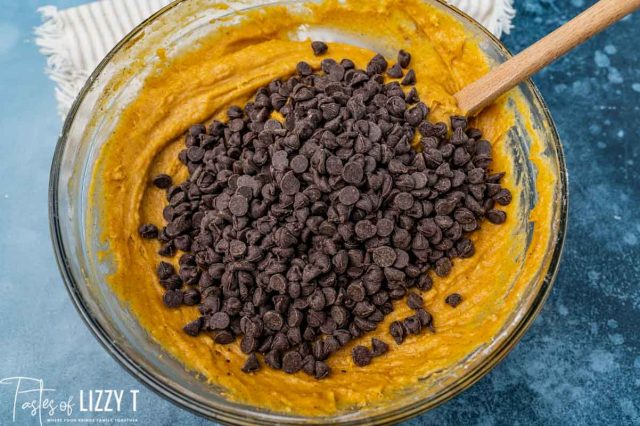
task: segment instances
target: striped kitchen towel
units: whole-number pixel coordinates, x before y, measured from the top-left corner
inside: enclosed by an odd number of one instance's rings
[[[59,10],[53,6],[46,6],[39,9],[44,23],[35,29],[36,43],[47,58],[47,63],[45,71],[56,84],[55,92],[60,116],[65,117],[73,101],[88,77],[97,65],[112,48],[112,47],[138,24],[172,0],[99,0],[68,9]],[[511,27],[511,21],[515,13],[511,0],[446,0],[475,18],[499,38],[502,33],[508,33]]]

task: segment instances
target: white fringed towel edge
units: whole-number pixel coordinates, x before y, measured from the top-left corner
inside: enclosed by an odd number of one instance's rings
[[[172,0],[100,0],[72,8],[60,10],[53,6],[45,6],[38,9],[43,21],[41,25],[35,28],[36,44],[47,59],[45,72],[55,83],[55,94],[60,117],[64,119],[77,95],[88,77],[97,65],[112,48],[120,40],[138,24]],[[448,0],[448,2],[464,11],[484,25],[488,30],[498,37],[510,31],[515,13],[512,0]]]

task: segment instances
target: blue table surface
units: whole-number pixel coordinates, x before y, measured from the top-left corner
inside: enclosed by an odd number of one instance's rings
[[[534,79],[549,105],[564,145],[570,179],[570,218],[563,259],[553,292],[537,320],[517,347],[496,368],[466,392],[438,408],[412,420],[407,424],[640,424],[640,243],[640,50],[640,12],[604,32],[541,72]],[[57,268],[49,236],[47,193],[51,158],[61,127],[54,100],[54,84],[42,73],[46,62],[35,46],[32,28],[40,23],[37,7],[52,3],[61,8],[83,3],[77,0],[0,0],[0,134],[5,138],[0,151],[0,359],[0,378],[21,376],[44,379],[46,388],[56,388],[55,398],[74,394],[77,402],[79,390],[106,389],[139,390],[136,413],[125,415],[145,425],[204,424],[208,422],[180,409],[145,388],[111,359],[84,325],[68,297]],[[503,40],[512,51],[519,51],[590,5],[593,0],[516,0],[515,29]],[[0,386],[0,424],[12,424],[15,385]],[[18,407],[15,424],[37,424],[37,419]],[[115,417],[101,412],[80,416],[95,419]]]

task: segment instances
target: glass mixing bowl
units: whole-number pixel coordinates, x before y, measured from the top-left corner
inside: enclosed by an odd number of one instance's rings
[[[276,413],[230,401],[223,396],[220,389],[187,370],[175,359],[166,353],[137,322],[135,317],[110,289],[104,277],[109,271],[108,260],[95,256],[102,246],[95,233],[86,230],[97,228],[98,219],[89,213],[90,187],[98,153],[117,122],[118,114],[135,96],[157,59],[155,46],[163,46],[166,56],[171,56],[210,32],[220,30],[216,24],[221,17],[238,18],[247,10],[270,5],[237,3],[228,8],[220,8],[215,0],[184,0],[172,3],[141,24],[116,46],[94,71],[75,102],[67,118],[55,152],[50,179],[50,216],[52,236],[57,260],[71,298],[86,323],[106,350],[133,375],[157,393],[180,406],[203,416],[223,422],[237,424],[290,424],[302,422],[312,424],[377,424],[394,422],[409,418],[434,407],[468,388],[498,363],[513,347],[533,321],[548,296],[557,271],[566,227],[567,198],[566,171],[560,142],[551,117],[538,91],[529,80],[518,87],[530,111],[530,122],[544,144],[543,153],[557,179],[553,190],[551,235],[546,252],[516,307],[498,335],[484,346],[433,379],[424,380],[409,392],[399,394],[380,407],[342,412],[330,417],[307,417]],[[537,201],[535,167],[527,157],[531,142],[522,120],[518,120],[508,135],[517,177],[524,183],[522,214],[525,219]],[[429,4],[455,17],[478,42],[493,66],[511,56],[504,46],[473,19],[438,0],[424,0]],[[331,28],[313,28],[313,38],[320,39],[331,32]],[[142,57],[141,66],[131,69],[131,57]],[[303,7],[299,2],[278,2],[292,9]],[[533,226],[524,226],[523,232],[533,232]]]

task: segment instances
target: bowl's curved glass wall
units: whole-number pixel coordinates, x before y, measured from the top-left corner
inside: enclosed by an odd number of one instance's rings
[[[536,315],[547,295],[554,277],[561,250],[566,214],[566,187],[564,163],[558,137],[546,107],[532,84],[524,83],[519,87],[531,111],[531,121],[545,143],[546,152],[558,178],[553,208],[555,231],[545,261],[523,298],[521,304],[498,337],[448,371],[422,383],[383,407],[345,413],[333,418],[306,419],[270,413],[227,401],[214,386],[186,371],[180,363],[165,353],[138,324],[135,318],[110,290],[104,278],[109,271],[109,259],[99,259],[96,255],[99,251],[98,234],[86,231],[96,228],[96,217],[89,208],[90,186],[98,153],[117,122],[119,113],[136,94],[157,59],[156,48],[161,44],[169,58],[177,54],[192,42],[218,28],[216,19],[232,10],[231,17],[240,17],[247,6],[245,2],[225,11],[215,7],[216,0],[192,0],[174,3],[141,25],[115,48],[96,70],[71,110],[57,148],[51,174],[50,205],[52,233],[59,264],[73,301],[96,336],[112,355],[137,377],[165,397],[197,413],[226,422],[239,423],[287,423],[304,421],[308,423],[376,423],[396,421],[417,414],[446,400],[472,384],[496,364],[517,341]],[[529,141],[523,123],[518,122],[511,132],[514,160],[518,165],[518,178],[527,181],[524,206],[536,204],[535,170],[527,160]],[[489,58],[497,64],[509,56],[501,44],[471,19],[435,0],[428,0],[431,4],[456,15],[470,33],[474,35]],[[132,72],[129,62],[131,57],[143,58],[143,64]],[[299,2],[289,2],[290,8],[302,8]],[[330,32],[330,27],[315,30]]]

